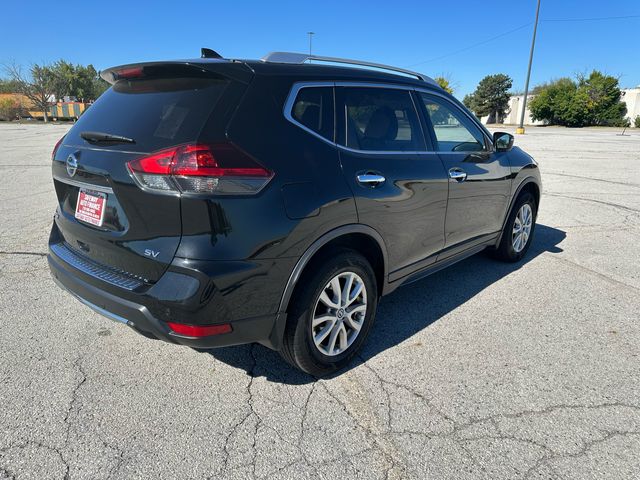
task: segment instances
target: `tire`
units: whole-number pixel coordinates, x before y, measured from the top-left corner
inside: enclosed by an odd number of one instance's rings
[[[352,250],[341,249],[332,251],[315,259],[306,269],[297,286],[293,296],[286,325],[281,353],[285,360],[298,369],[317,377],[325,376],[346,366],[363,344],[367,337],[374,321],[378,300],[378,293],[375,275],[368,261],[360,254]],[[351,277],[350,294],[352,299],[341,298],[337,303],[333,285],[336,278],[338,279],[339,293],[344,292]],[[327,301],[340,307],[331,309]],[[318,346],[314,340],[322,337],[322,340]],[[312,326],[316,318],[316,327]]]
[[[518,262],[525,256],[532,242],[537,214],[536,203],[534,196],[528,192],[523,192],[517,199],[510,213],[502,233],[501,241],[498,247],[492,251],[492,255],[498,259],[507,262]],[[529,212],[530,217],[523,218],[530,218],[530,228],[529,233],[518,241],[518,235],[515,230],[517,221],[522,226],[523,213]],[[526,234],[526,227],[524,231]]]

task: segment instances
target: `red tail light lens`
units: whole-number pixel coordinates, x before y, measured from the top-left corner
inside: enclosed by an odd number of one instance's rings
[[[230,324],[206,325],[191,325],[169,322],[168,325],[172,331],[180,335],[192,337],[203,337],[229,333],[233,330]]]
[[[63,141],[65,137],[65,135],[58,140],[53,149],[51,157],[52,161],[56,160],[55,159],[55,156],[59,147]]]
[[[169,193],[228,194],[256,194],[273,178],[273,173],[260,165],[247,154],[234,145],[227,143],[209,145],[193,143],[170,148],[128,162],[129,169],[138,184],[143,188]]]

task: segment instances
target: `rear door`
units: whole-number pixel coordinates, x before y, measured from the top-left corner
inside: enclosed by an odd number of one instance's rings
[[[427,151],[425,140],[411,93],[408,89],[383,86],[350,86],[336,86],[336,100],[341,163],[346,178],[352,189],[357,207],[359,222],[371,226],[381,234],[386,244],[390,268],[390,281],[395,280],[434,261],[432,255],[443,248],[445,218],[448,186],[445,171],[437,153]]]
[[[507,152],[495,152],[480,127],[475,124],[464,111],[446,98],[435,94],[417,93],[426,118],[427,128],[449,177],[449,190],[445,229],[445,249],[463,243],[467,246],[475,241],[482,241],[482,237],[500,231],[508,204],[511,187],[511,175]]]
[[[89,108],[65,137],[55,154],[52,169],[59,204],[52,240],[95,262],[152,282],[159,278],[172,260],[181,238],[180,196],[146,191],[134,182],[127,167],[129,161],[172,146],[196,141],[222,96],[231,91],[230,82],[221,76],[195,69],[168,67],[164,69],[156,65],[149,75],[119,80]],[[128,141],[87,141],[82,134],[87,132],[96,132],[125,137]],[[139,69],[128,69],[136,75],[143,71]]]

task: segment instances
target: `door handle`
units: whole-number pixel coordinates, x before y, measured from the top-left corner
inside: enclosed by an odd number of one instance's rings
[[[374,188],[380,185],[386,181],[385,177],[381,175],[377,174],[369,173],[359,174],[356,177],[357,181],[362,185],[367,187]]]
[[[460,183],[466,180],[468,174],[461,169],[459,168],[453,168],[449,170],[449,176],[451,179],[456,181]]]

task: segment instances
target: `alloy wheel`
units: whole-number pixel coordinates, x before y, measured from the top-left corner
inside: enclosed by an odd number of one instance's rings
[[[336,356],[346,351],[353,343],[359,334],[364,324],[367,308],[367,292],[363,279],[355,273],[346,271],[338,274],[329,281],[322,291],[315,305],[311,327],[313,340],[316,347],[322,354],[329,356]]]
[[[512,245],[515,252],[520,253],[526,245],[530,236],[533,223],[533,212],[531,207],[527,202],[520,207],[515,219],[512,232]]]

